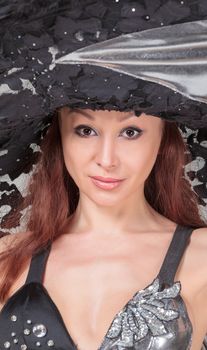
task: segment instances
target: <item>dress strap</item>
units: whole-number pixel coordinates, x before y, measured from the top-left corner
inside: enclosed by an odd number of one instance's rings
[[[51,243],[48,243],[47,246],[42,249],[37,253],[34,255],[33,255],[31,260],[28,274],[26,280],[25,284],[28,284],[32,282],[38,282],[42,284],[45,267],[51,248]]]
[[[169,285],[173,285],[175,275],[185,250],[190,241],[190,238],[192,233],[195,228],[187,226],[183,226],[178,224],[175,231],[169,247],[162,265],[158,275],[157,277],[160,279],[161,285],[165,284]]]

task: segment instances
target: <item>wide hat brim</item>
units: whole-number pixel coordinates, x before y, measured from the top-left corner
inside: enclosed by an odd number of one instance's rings
[[[197,1],[197,6],[193,6],[190,1],[142,1],[90,1],[48,1],[41,4],[33,1],[26,2],[20,1],[8,1],[1,9],[0,17],[1,21],[0,31],[2,48],[0,62],[0,144],[1,205],[8,205],[18,189],[15,182],[18,177],[31,171],[34,157],[43,132],[50,124],[54,111],[61,106],[67,105],[73,108],[82,108],[116,110],[122,111],[135,110],[137,115],[142,112],[177,122],[192,154],[194,162],[187,173],[194,189],[200,198],[203,206],[207,203],[207,168],[206,164],[207,154],[207,96],[204,83],[207,71],[207,36],[206,32],[207,6],[205,0]]]

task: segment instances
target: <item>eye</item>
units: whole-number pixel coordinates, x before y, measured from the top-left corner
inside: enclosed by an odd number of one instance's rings
[[[127,138],[131,139],[135,139],[139,137],[142,133],[142,130],[134,127],[130,127],[126,129],[122,132],[125,133],[126,133],[127,137]]]
[[[94,130],[90,127],[86,125],[80,125],[74,128],[76,134],[81,137],[86,137],[93,136],[97,135]],[[136,139],[142,134],[142,130],[136,127],[131,127],[133,126],[126,128],[120,133],[122,134],[126,133],[127,137],[127,139],[132,139],[132,140]]]
[[[79,125],[79,126],[74,128],[76,134],[77,134],[81,137],[87,137],[92,135],[93,137],[92,133],[93,129],[88,126],[84,125]]]

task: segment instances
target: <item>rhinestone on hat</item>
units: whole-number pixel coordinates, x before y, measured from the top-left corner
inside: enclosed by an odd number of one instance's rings
[[[96,37],[98,39],[100,36],[101,32],[100,31],[96,31],[95,35],[95,39]]]
[[[33,333],[35,336],[40,338],[45,336],[47,333],[47,328],[42,324],[35,324],[33,327],[32,332],[33,330]]]
[[[79,32],[76,32],[74,36],[75,36],[75,38],[79,41],[83,41],[84,40],[83,33],[82,31],[77,31]]]

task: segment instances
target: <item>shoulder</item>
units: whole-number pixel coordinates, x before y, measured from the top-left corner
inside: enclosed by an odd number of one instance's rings
[[[194,229],[191,235],[190,244],[194,250],[198,250],[201,252],[207,252],[207,227],[202,228]],[[206,253],[206,257],[207,259],[207,255]]]
[[[201,282],[202,287],[206,287],[206,292],[207,290],[207,227],[203,228],[194,229],[191,235],[189,246],[188,246],[186,254],[188,258],[189,263],[190,261],[191,271],[194,271],[197,276],[200,276],[202,283]]]
[[[206,262],[207,263],[207,231],[207,227],[202,228],[194,229],[191,235],[189,247],[189,250],[191,250],[191,252],[195,254],[195,256],[201,257],[201,259],[206,259]],[[207,268],[207,264],[206,263],[206,269]],[[204,260],[203,262],[205,262]]]

